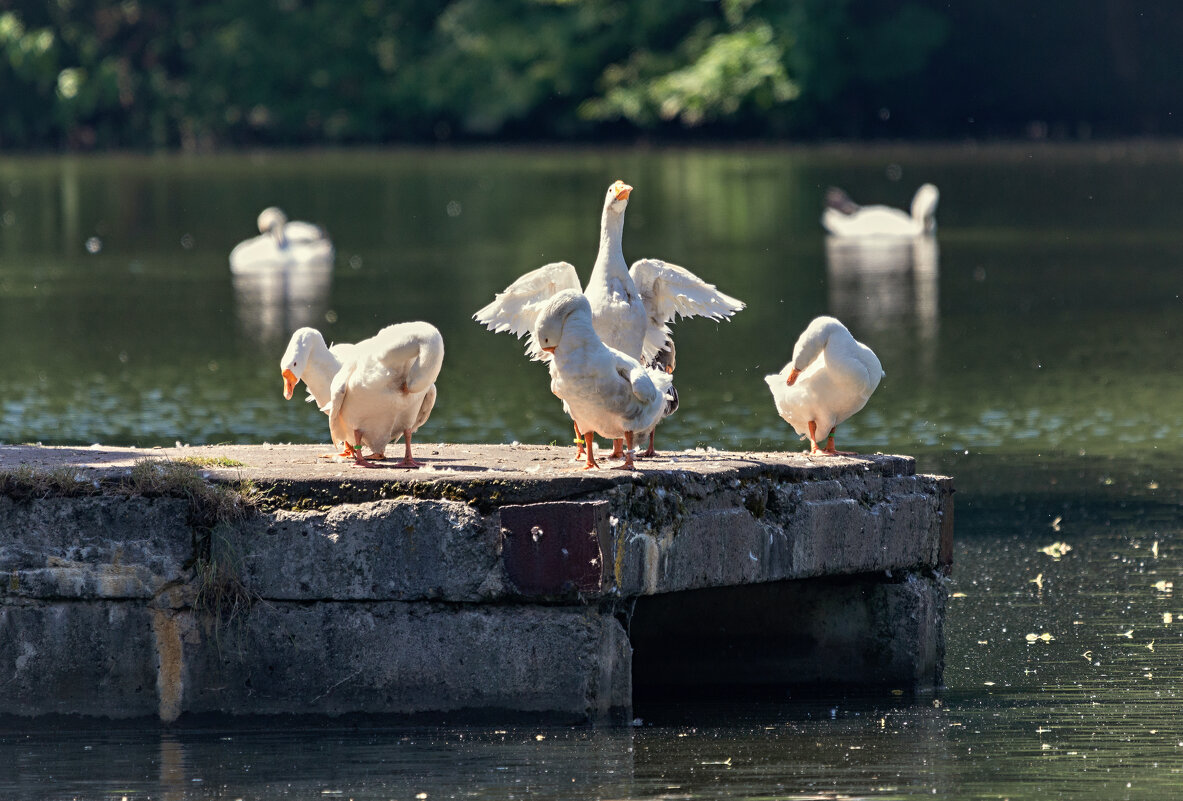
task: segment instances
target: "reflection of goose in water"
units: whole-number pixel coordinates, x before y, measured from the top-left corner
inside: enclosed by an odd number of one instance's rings
[[[917,190],[912,201],[910,213],[883,205],[861,206],[853,202],[843,190],[831,187],[826,193],[822,224],[831,235],[843,237],[908,237],[934,233],[936,228],[935,212],[939,198],[939,192],[935,185],[926,183]]]
[[[334,254],[333,247],[322,228],[308,223],[287,220],[282,211],[273,207],[264,210],[257,219],[261,235],[239,243],[230,253],[230,263],[239,319],[246,331],[254,338],[266,341],[278,339],[295,328],[319,325],[325,312],[331,283]]]
[[[245,331],[253,338],[263,341],[277,341],[291,330],[306,326],[317,326],[324,320],[332,277],[332,262],[320,264],[307,264],[296,267],[286,266],[232,273],[238,318]]]
[[[920,335],[926,339],[935,336],[938,324],[938,302],[939,250],[935,237],[928,235],[909,238],[846,238],[830,236],[826,238],[827,281],[830,310],[837,316],[848,320],[860,330],[878,331],[915,325]]]

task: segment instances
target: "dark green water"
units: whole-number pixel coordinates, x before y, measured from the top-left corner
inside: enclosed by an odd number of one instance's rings
[[[625,730],[491,728],[184,730],[0,728],[0,798],[641,798],[1163,798],[1183,787],[1183,602],[1180,499],[1183,373],[1179,359],[1183,237],[1183,147],[1138,145],[1079,148],[685,151],[441,151],[178,158],[0,160],[0,442],[140,444],[325,441],[325,419],[310,404],[283,401],[278,364],[290,328],[312,320],[330,339],[351,341],[391,322],[425,318],[440,327],[448,347],[435,411],[419,440],[565,442],[570,429],[540,367],[523,359],[519,342],[478,327],[469,316],[520,273],[551,260],[568,259],[586,276],[593,260],[602,192],[618,176],[634,186],[625,227],[625,258],[657,256],[686,266],[750,305],[728,325],[688,319],[677,325],[679,412],[661,427],[659,447],[800,448],[776,414],[761,376],[784,365],[798,331],[816,314],[836,313],[879,354],[888,375],[866,409],[839,430],[838,447],[916,454],[921,469],[957,477],[957,562],[951,585],[946,688],[934,698],[794,699],[765,705],[638,707],[641,725]],[[286,308],[232,282],[225,256],[269,203],[329,228],[339,255],[324,296]],[[905,265],[850,266],[850,254],[829,253],[818,220],[824,187],[841,184],[858,200],[903,206],[924,180],[941,186],[937,251]]]

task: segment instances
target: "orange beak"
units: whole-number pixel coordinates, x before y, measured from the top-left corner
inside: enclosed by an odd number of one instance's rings
[[[285,369],[282,374],[284,381],[284,397],[289,400],[292,398],[294,390],[299,381],[299,379],[289,370]]]
[[[791,371],[786,381],[787,385],[793,385],[802,371],[795,368],[791,370]]]
[[[615,200],[623,200],[628,198],[633,188],[622,181],[618,180],[615,185],[616,187],[616,191]]]
[[[548,353],[554,354],[555,350],[555,346],[550,346],[552,347],[543,347],[542,350]]]

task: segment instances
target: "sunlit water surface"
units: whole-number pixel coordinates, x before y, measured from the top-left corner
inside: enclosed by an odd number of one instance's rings
[[[519,342],[483,331],[469,316],[524,270],[563,258],[590,272],[603,191],[618,176],[636,186],[626,218],[625,257],[658,256],[688,267],[750,305],[728,325],[688,319],[676,327],[681,410],[660,429],[659,447],[799,448],[773,410],[762,376],[783,366],[798,332],[815,314],[835,313],[880,354],[887,376],[866,410],[839,429],[839,447],[915,454],[921,469],[957,477],[957,561],[951,581],[945,689],[933,697],[794,698],[756,704],[653,706],[638,698],[638,726],[597,730],[534,726],[267,726],[256,729],[193,726],[162,732],[151,726],[0,725],[0,798],[901,798],[1163,798],[1183,784],[1183,660],[1179,497],[1183,375],[1179,368],[1183,149],[1139,145],[1083,148],[732,151],[465,151],[0,161],[0,442],[139,444],[325,441],[325,419],[311,405],[282,399],[278,361],[291,328],[310,323],[338,342],[358,339],[393,321],[427,319],[441,328],[448,348],[435,411],[421,440],[561,442],[570,432],[541,368],[524,360]],[[322,285],[234,284],[225,257],[270,204],[327,227],[338,247],[335,266]],[[827,244],[817,222],[825,186],[842,185],[858,200],[904,206],[924,180],[942,187],[937,240],[869,255]]]

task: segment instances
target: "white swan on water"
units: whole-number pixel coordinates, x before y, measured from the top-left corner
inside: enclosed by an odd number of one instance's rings
[[[822,219],[822,224],[831,235],[842,237],[862,237],[883,236],[908,237],[934,233],[936,228],[935,212],[939,198],[939,191],[935,185],[927,183],[917,189],[912,202],[910,212],[882,205],[861,206],[853,202],[842,189],[832,188],[827,191]]]
[[[280,267],[297,267],[301,265],[331,263],[334,257],[334,248],[325,231],[318,226],[303,221],[289,221],[283,211],[276,207],[270,207],[263,210],[256,219],[260,235],[243,241],[234,247],[229,256],[231,271],[240,272]]]

